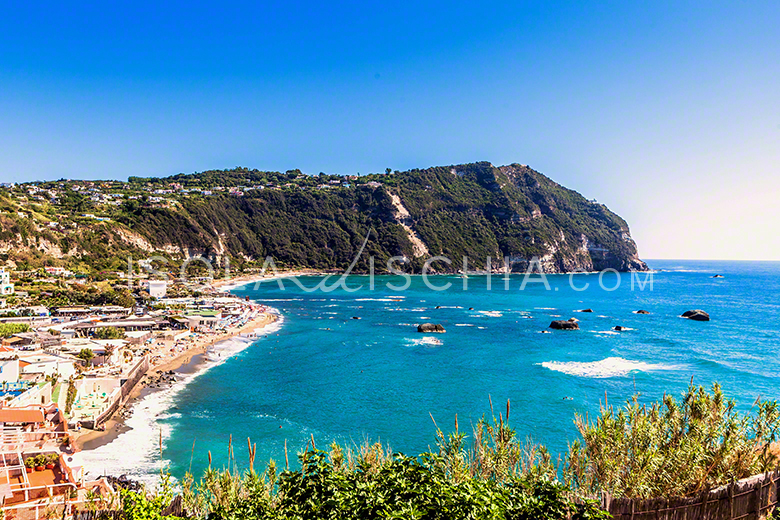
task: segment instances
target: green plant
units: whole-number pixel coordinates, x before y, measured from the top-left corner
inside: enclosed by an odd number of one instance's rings
[[[87,364],[93,359],[95,355],[93,350],[88,348],[82,348],[76,357],[82,360]]]
[[[124,332],[122,330],[115,327],[103,327],[97,329],[94,334],[94,337],[101,339],[122,339],[126,337]]]
[[[604,407],[594,423],[578,415],[574,421],[583,439],[572,443],[566,458],[564,477],[572,488],[591,495],[605,491],[616,497],[636,497],[647,498],[695,495],[705,489],[732,482],[776,467],[778,460],[769,447],[777,440],[780,427],[780,411],[776,402],[757,401],[751,414],[741,415],[736,411],[734,402],[725,398],[719,385],[715,384],[710,391],[690,385],[680,401],[667,394],[661,403],[640,404],[638,396],[633,396],[622,409]]]
[[[171,503],[173,496],[172,488],[169,475],[163,473],[160,485],[155,492],[149,492],[145,489],[139,492],[120,489],[120,495],[122,506],[123,518],[126,520],[172,520],[176,518],[172,516],[163,515],[163,510]],[[241,517],[232,517],[237,520]],[[212,517],[216,519],[220,517]]]
[[[35,457],[29,457],[24,460],[24,464],[26,468],[31,468],[35,467]]]

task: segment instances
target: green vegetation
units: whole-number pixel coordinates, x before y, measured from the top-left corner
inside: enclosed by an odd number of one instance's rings
[[[376,257],[376,269],[384,272],[387,258],[406,255],[411,261],[404,270],[420,272],[424,259],[414,258],[415,248],[402,223],[413,229],[433,255],[448,255],[457,265],[436,264],[438,271],[458,271],[462,255],[469,256],[471,269],[482,268],[489,255],[497,267],[507,255],[519,271],[532,256],[547,256],[546,268],[559,271],[611,267],[621,270],[645,267],[638,259],[626,222],[600,204],[592,202],[527,167],[515,164],[498,168],[486,162],[363,176],[306,175],[297,170],[280,173],[239,168],[152,179],[131,177],[128,183],[113,181],[63,181],[23,184],[0,192],[0,242],[14,243],[7,256],[21,270],[35,270],[45,265],[66,267],[78,275],[89,275],[92,279],[117,278],[117,271],[127,271],[127,257],[139,259],[162,253],[169,263],[165,266],[175,277],[185,254],[219,258],[219,268],[229,259],[233,270],[256,269],[268,255],[274,257],[278,267],[305,267],[317,269],[343,269],[352,262],[369,231],[373,230],[357,270],[368,271],[368,255]],[[397,197],[411,215],[400,223],[392,197]]]
[[[664,396],[663,402],[648,406],[640,404],[635,396],[624,408],[616,412],[611,408],[604,408],[595,422],[591,423],[578,416],[574,421],[583,439],[570,446],[564,474],[571,485],[589,494],[605,491],[617,497],[638,497],[642,498],[684,496],[692,496],[704,490],[774,469],[778,466],[777,454],[770,449],[780,433],[780,410],[775,402],[757,401],[752,414],[743,416],[736,412],[734,402],[725,398],[717,383],[709,394],[704,388],[691,385],[680,402],[670,395]]]
[[[82,360],[88,365],[95,356],[93,349],[85,348],[80,350],[76,357]]]
[[[71,412],[72,406],[75,401],[78,392],[72,379],[67,382],[68,385],[66,399],[66,404],[65,411],[68,415]]]
[[[125,334],[122,330],[115,327],[103,327],[97,329],[94,334],[94,337],[98,339],[121,339],[125,338]]]
[[[754,412],[744,416],[735,412],[733,402],[726,400],[717,384],[710,391],[691,385],[680,401],[665,395],[662,403],[642,406],[635,397],[619,410],[604,406],[594,424],[577,417],[575,421],[584,438],[571,446],[562,469],[556,466],[543,447],[519,440],[502,415],[478,422],[469,438],[459,431],[456,418],[454,433],[445,434],[437,428],[437,450],[415,458],[393,453],[379,444],[365,444],[353,451],[333,443],[326,451],[315,448],[313,439],[299,458],[301,469],[280,471],[273,460],[262,473],[254,471],[254,448],[249,440],[248,470],[239,468],[230,445],[227,467],[218,470],[210,466],[198,482],[189,473],[182,483],[183,507],[190,519],[364,519],[383,518],[452,519],[609,519],[592,498],[605,491],[616,497],[696,496],[703,491],[778,466],[770,447],[780,427],[780,416],[776,402],[757,401]],[[125,519],[160,518],[173,498],[168,478],[164,475],[162,488],[156,493],[122,491]]]
[[[20,323],[4,323],[0,325],[0,337],[6,338],[19,333],[28,332],[32,330],[28,324]]]

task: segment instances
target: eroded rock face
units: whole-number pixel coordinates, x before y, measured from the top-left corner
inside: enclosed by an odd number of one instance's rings
[[[427,333],[442,333],[447,332],[441,324],[424,323],[417,326],[418,332]]]
[[[579,330],[579,326],[576,321],[568,320],[553,320],[548,328],[559,330]]]
[[[708,313],[699,309],[686,311],[680,316],[696,321],[710,321],[710,317]]]

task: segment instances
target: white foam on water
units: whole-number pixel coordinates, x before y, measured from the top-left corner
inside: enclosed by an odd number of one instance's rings
[[[164,419],[178,417],[176,413],[170,411],[178,394],[191,382],[212,368],[225,362],[251,345],[259,338],[279,331],[285,320],[279,314],[276,321],[257,331],[257,338],[234,337],[213,345],[204,356],[205,362],[197,372],[183,376],[169,388],[153,391],[132,405],[132,415],[124,422],[129,429],[119,435],[112,441],[93,450],[78,452],[72,456],[71,466],[83,466],[86,477],[95,477],[106,474],[118,476],[123,474],[152,486],[157,483],[160,469],[168,465],[169,461],[160,459],[159,444],[162,436],[163,449],[172,432],[170,425],[159,423]]]
[[[502,317],[503,313],[499,311],[477,311],[478,314],[489,317]]]
[[[619,335],[619,332],[611,330],[607,331],[593,331],[594,333],[602,335]]]
[[[388,298],[358,298],[353,301],[365,301],[386,302],[391,302],[395,301],[395,300]]]
[[[460,327],[471,327],[475,325],[473,324],[465,323],[467,324],[455,324],[455,326]]]
[[[637,371],[641,372],[645,372],[669,370],[677,370],[679,366],[662,364],[654,364],[637,361],[628,360],[618,357],[610,357],[599,361],[589,362],[566,362],[550,361],[537,364],[552,371],[561,372],[570,375],[582,377],[599,378],[621,377]]]
[[[441,339],[434,337],[427,336],[420,338],[412,338],[406,339],[410,344],[416,346],[438,346],[443,345],[443,341]]]

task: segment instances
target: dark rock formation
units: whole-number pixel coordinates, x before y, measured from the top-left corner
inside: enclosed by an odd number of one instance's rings
[[[613,330],[618,331],[623,331],[624,329],[624,327],[619,325],[617,326],[615,326]]]
[[[636,311],[636,314],[650,314],[650,312],[646,310],[640,310]]]
[[[590,308],[586,308],[588,309],[583,309],[578,311],[578,312],[585,313],[591,313],[594,311]]]
[[[418,332],[427,333],[442,333],[447,332],[441,324],[423,323],[425,324],[420,324],[417,328]]]
[[[702,310],[696,309],[698,310],[691,310],[684,312],[681,316],[692,320],[699,321],[710,321],[710,317],[708,313]]]
[[[559,330],[579,330],[579,326],[577,322],[572,319],[568,320],[555,320],[551,322],[549,328]]]

